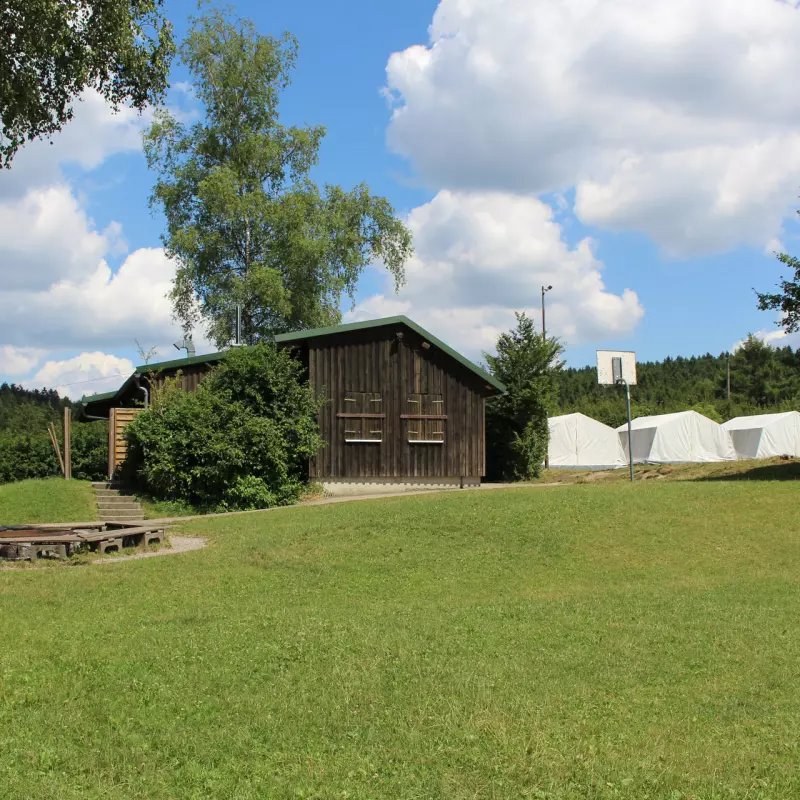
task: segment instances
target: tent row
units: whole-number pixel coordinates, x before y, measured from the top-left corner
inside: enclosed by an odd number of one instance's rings
[[[684,411],[679,413],[640,417],[632,421],[633,463],[708,463],[788,455],[800,458],[800,413],[796,411],[735,418],[721,425],[694,411]],[[628,428],[626,423],[616,430],[580,413],[574,413],[550,418],[549,464],[555,468],[580,468],[595,469],[624,467],[628,462]]]

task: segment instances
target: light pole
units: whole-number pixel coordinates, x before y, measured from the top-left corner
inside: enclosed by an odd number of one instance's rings
[[[542,331],[543,343],[546,338],[545,309],[545,294],[553,288],[551,284],[547,286],[542,285],[541,290],[541,301],[542,323]],[[549,436],[548,438],[548,448],[545,455],[545,469],[549,469]]]
[[[542,335],[544,340],[546,337],[545,310],[545,294],[549,291],[553,289],[553,285],[544,286],[544,284],[541,288],[541,300],[542,322]]]

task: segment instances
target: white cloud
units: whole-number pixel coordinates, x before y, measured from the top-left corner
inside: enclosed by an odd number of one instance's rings
[[[83,395],[93,394],[117,389],[120,385],[134,370],[134,365],[129,359],[121,358],[102,352],[83,352],[76,356],[63,360],[51,360],[42,365],[33,377],[21,382],[25,387],[32,388],[46,387],[57,390],[60,395],[78,399]]]
[[[33,346],[43,348],[133,347],[136,337],[143,343],[163,343],[172,341],[179,328],[172,320],[170,302],[166,296],[171,287],[174,265],[166,256],[161,248],[142,248],[130,254],[115,274],[104,260],[95,263],[93,270],[77,279],[64,278],[41,291],[4,292],[0,297],[0,341],[16,346]]]
[[[776,238],[769,241],[764,248],[764,254],[770,256],[786,252],[786,248],[781,240]]]
[[[800,348],[800,332],[796,332],[791,334],[782,329],[773,329],[769,330],[762,329],[752,335],[773,347],[787,347]],[[741,339],[732,346],[731,352],[735,352],[741,348],[745,341]]]
[[[430,42],[392,55],[387,66],[387,90],[396,102],[387,138],[392,148],[408,157],[431,187],[532,193],[576,189],[576,212],[584,221],[607,228],[643,231],[674,256],[724,250],[743,243],[761,247],[781,233],[781,221],[795,201],[800,177],[800,97],[787,77],[800,72],[800,13],[790,3],[762,0],[694,0],[441,0],[430,28]]]
[[[28,372],[37,365],[46,352],[37,348],[23,347],[19,348],[8,345],[0,346],[0,374],[15,375],[23,374]]]
[[[147,110],[141,114],[124,106],[115,114],[104,98],[94,90],[87,90],[76,105],[73,119],[51,139],[34,140],[20,149],[13,160],[11,169],[3,172],[0,182],[0,198],[18,198],[35,189],[51,186],[62,181],[61,165],[75,165],[84,170],[94,169],[115,154],[140,152],[142,132],[152,118],[152,112]]]
[[[415,253],[407,265],[407,285],[394,297],[390,290],[367,299],[346,315],[347,319],[364,319],[404,313],[454,342],[473,356],[492,349],[498,334],[514,325],[514,311],[526,310],[539,317],[541,285],[554,285],[547,299],[548,331],[572,344],[628,334],[644,314],[635,292],[627,290],[617,295],[607,290],[601,276],[603,265],[595,256],[589,239],[571,248],[561,239],[561,226],[553,220],[553,209],[536,198],[494,192],[474,193],[442,191],[430,202],[412,211],[407,222],[414,237]]]
[[[22,198],[0,203],[0,277],[5,291],[46,288],[56,279],[78,279],[95,268],[99,260],[107,253],[119,249],[121,230],[119,224],[113,223],[103,232],[97,231],[68,187],[62,184],[47,188],[32,190]]]
[[[72,396],[115,388],[132,368],[130,360],[106,354],[109,348],[133,350],[137,339],[145,349],[156,346],[159,357],[178,355],[170,344],[180,338],[180,326],[173,321],[168,294],[176,268],[160,248],[138,248],[113,272],[107,258],[127,251],[120,224],[114,221],[100,231],[86,212],[84,202],[62,172],[62,166],[78,167],[78,174],[90,172],[115,154],[141,153],[141,133],[151,117],[124,108],[115,114],[97,92],[86,92],[73,120],[50,141],[35,141],[21,149],[0,184],[0,374],[28,386],[47,386],[61,389],[79,382],[67,392]],[[202,334],[195,336],[198,353],[213,349]]]

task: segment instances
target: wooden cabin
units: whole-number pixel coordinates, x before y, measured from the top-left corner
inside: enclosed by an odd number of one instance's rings
[[[391,486],[477,486],[485,472],[485,400],[505,390],[496,379],[404,316],[395,317],[276,335],[277,346],[291,347],[307,369],[308,380],[318,395],[327,399],[319,415],[320,433],[326,444],[308,466],[310,478],[323,483],[331,493],[378,491]],[[183,389],[193,392],[206,373],[227,354],[223,352],[141,366],[116,392],[84,398],[87,415],[122,418],[115,409],[141,406],[150,373],[173,376],[179,373]],[[118,423],[110,426],[110,470],[114,441],[121,440]]]

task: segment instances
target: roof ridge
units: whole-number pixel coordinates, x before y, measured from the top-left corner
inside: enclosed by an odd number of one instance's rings
[[[273,335],[274,341],[279,343],[339,334],[351,331],[366,330],[394,324],[404,325],[435,345],[441,350],[500,392],[505,393],[507,388],[487,371],[464,356],[405,315],[397,315],[378,319],[346,323],[334,326],[307,329]],[[115,396],[123,389],[134,376],[165,369],[173,369],[221,360],[230,350],[224,350],[207,354],[137,366],[131,376],[125,380],[116,392],[103,393],[86,398],[82,398],[81,402],[93,402]]]

